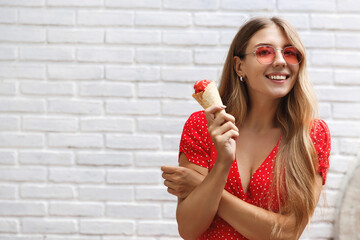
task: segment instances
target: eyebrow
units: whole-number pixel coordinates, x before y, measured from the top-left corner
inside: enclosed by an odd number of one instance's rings
[[[265,45],[274,46],[272,44],[268,43],[259,43],[254,46],[255,48],[259,46]],[[284,48],[290,46],[294,46],[291,44],[288,44],[284,45]]]

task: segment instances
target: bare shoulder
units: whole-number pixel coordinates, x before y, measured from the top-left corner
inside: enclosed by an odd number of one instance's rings
[[[179,166],[188,168],[193,170],[199,173],[204,176],[206,176],[208,173],[208,169],[201,166],[195,164],[189,161],[185,154],[182,153],[180,156],[179,161]]]

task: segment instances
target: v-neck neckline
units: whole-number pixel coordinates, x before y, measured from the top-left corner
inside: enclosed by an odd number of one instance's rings
[[[247,196],[249,191],[250,185],[253,179],[254,175],[256,175],[261,168],[269,161],[273,159],[269,157],[274,153],[275,154],[277,153],[277,149],[279,146],[282,139],[282,135],[280,135],[280,137],[277,143],[260,165],[251,176],[249,180],[249,183],[245,192],[243,187],[241,178],[239,170],[237,160],[235,155],[235,164],[238,180],[239,178],[239,182],[241,190],[241,192],[245,195],[243,196]]]

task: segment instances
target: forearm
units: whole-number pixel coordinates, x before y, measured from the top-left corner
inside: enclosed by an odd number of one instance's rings
[[[227,178],[229,170],[231,166],[225,166],[222,164],[215,163],[213,168],[205,178],[203,182],[199,185],[184,199],[178,199],[177,220],[179,228],[179,232],[182,237],[186,239],[190,239],[195,238],[202,234],[210,225],[218,210],[219,204]]]
[[[295,218],[291,216],[286,216],[266,210],[248,203],[236,197],[224,190],[222,195],[217,214],[232,226],[236,230],[246,237],[255,240],[270,239],[271,233],[274,225],[279,224],[283,227],[283,231],[279,239],[296,239],[294,228],[295,224]]]

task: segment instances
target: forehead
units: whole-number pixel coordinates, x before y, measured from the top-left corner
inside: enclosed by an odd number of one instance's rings
[[[277,48],[282,48],[291,44],[288,38],[285,34],[277,25],[273,24],[272,24],[255,33],[250,40],[248,45],[248,49],[250,48],[254,48],[256,45],[261,44],[268,44],[273,46]]]

